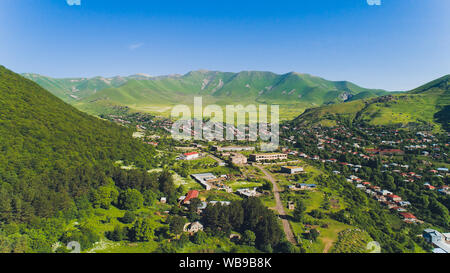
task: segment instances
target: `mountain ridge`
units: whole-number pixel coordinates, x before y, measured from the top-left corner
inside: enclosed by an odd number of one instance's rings
[[[364,88],[348,81],[330,81],[313,75],[294,72],[279,74],[268,71],[256,71],[246,70],[238,72],[227,72],[203,70],[194,70],[181,75],[156,76],[152,77],[131,75],[126,77],[117,76],[112,78],[96,77],[90,79],[82,78],[55,79],[33,74],[24,74],[24,76],[36,82],[62,99],[91,114],[100,115],[117,106],[126,106],[135,111],[150,112],[154,111],[162,113],[167,107],[182,103],[183,104],[192,105],[194,96],[203,96],[205,103],[223,105],[241,103],[252,104],[256,103],[281,105],[282,118],[290,118],[299,114],[305,109],[326,104],[332,104],[352,100],[353,96],[366,98],[389,94],[386,90]]]

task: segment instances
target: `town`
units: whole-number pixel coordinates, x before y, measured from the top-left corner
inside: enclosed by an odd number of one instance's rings
[[[229,206],[233,201],[245,198],[258,198],[268,207],[275,211],[283,225],[283,230],[289,242],[295,246],[300,246],[303,251],[314,251],[314,240],[308,240],[313,232],[320,239],[335,219],[337,214],[346,205],[339,192],[328,192],[326,179],[343,181],[379,204],[386,213],[396,217],[406,225],[415,225],[414,230],[421,227],[424,232],[430,228],[436,228],[447,234],[449,217],[447,209],[450,191],[449,186],[448,153],[450,149],[447,135],[435,135],[425,128],[414,130],[404,130],[394,127],[363,127],[349,128],[343,125],[328,127],[316,126],[305,131],[289,123],[281,125],[281,145],[277,152],[260,152],[258,143],[246,141],[223,141],[219,143],[212,141],[174,141],[170,136],[172,123],[168,120],[155,118],[141,113],[140,116],[123,117],[109,116],[112,120],[125,126],[135,126],[137,130],[136,137],[157,148],[172,153],[175,160],[172,169],[182,180],[181,185],[186,187],[186,193],[177,197],[177,202],[185,211],[189,210],[191,201],[198,199],[195,210],[200,217],[193,217],[197,221],[185,223],[185,231],[191,233],[205,229],[201,216],[207,207],[216,205]],[[306,199],[319,195],[325,205],[311,210],[307,217],[297,216],[302,221],[296,221],[297,206],[303,207]],[[339,237],[320,249],[325,252],[331,251],[332,244],[338,244]],[[317,225],[319,219],[324,218],[324,211],[329,214],[329,222]],[[341,227],[335,236],[350,230]],[[424,247],[432,245],[429,240],[422,242]],[[161,197],[160,202],[167,203],[167,197]],[[307,221],[311,215],[317,220]],[[448,249],[440,247],[438,251],[447,251]],[[411,236],[423,236],[419,233]]]

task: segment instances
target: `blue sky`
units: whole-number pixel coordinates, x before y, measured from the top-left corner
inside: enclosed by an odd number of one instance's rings
[[[267,1],[261,0],[193,1],[185,0],[145,1],[129,0],[125,1],[81,0],[81,5],[68,5],[65,0],[2,0],[0,8],[0,63],[17,72],[32,72],[55,77],[77,77],[128,75],[138,73],[157,75],[177,73],[183,74],[191,70],[203,69],[227,71],[259,70],[283,73],[293,71],[312,74],[332,80],[348,80],[365,87],[393,90],[407,90],[444,75],[450,73],[450,0],[381,0],[381,6],[369,6],[365,0],[287,0]]]

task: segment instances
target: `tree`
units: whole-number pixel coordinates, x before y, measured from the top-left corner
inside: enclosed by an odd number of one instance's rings
[[[253,246],[255,245],[256,237],[255,233],[250,230],[246,230],[243,235],[241,240],[243,244],[244,244],[248,245]]]
[[[178,247],[182,248],[183,247],[187,244],[189,243],[189,239],[188,235],[187,235],[183,233],[177,241]]]
[[[195,198],[188,201],[190,202],[189,204],[188,211],[191,213],[197,213],[198,208],[200,207],[202,203],[200,199],[199,198]]]
[[[169,217],[168,221],[169,223],[169,231],[177,235],[183,232],[183,229],[186,222],[186,219],[180,216],[176,215],[174,216]]]
[[[117,224],[114,228],[114,230],[108,234],[108,238],[111,240],[116,241],[121,241],[125,239],[126,237],[126,228],[122,228],[118,225]]]
[[[105,209],[109,209],[111,203],[116,202],[117,202],[117,198],[119,194],[119,193],[115,186],[113,185],[109,185],[111,186],[102,186],[98,188],[99,189],[93,191],[93,203],[94,207],[100,207]]]
[[[149,219],[147,218],[139,218],[130,230],[130,232],[129,237],[131,241],[136,241],[134,242],[141,241],[149,241],[152,239],[153,235],[153,231],[151,223]]]
[[[138,190],[134,189],[127,189],[120,194],[119,199],[119,206],[120,208],[133,211],[138,209],[142,207],[143,205],[144,200],[142,195]]]
[[[293,215],[294,219],[296,222],[300,222],[303,218],[304,214],[306,210],[306,206],[305,206],[303,201],[299,199],[300,200],[297,200],[294,211],[293,210]]]
[[[308,234],[308,239],[313,240],[311,241],[316,241],[316,240],[320,234],[318,230],[314,229],[311,229],[309,233]]]
[[[122,222],[126,224],[127,224],[131,223],[135,221],[136,217],[135,213],[131,211],[126,211],[124,215],[120,220]]]
[[[157,192],[156,194],[153,190],[146,190],[143,195],[144,199],[144,205],[147,206],[153,206],[156,202],[158,198]]]
[[[208,236],[207,235],[204,231],[199,231],[195,233],[193,237],[193,243],[201,245],[205,243]]]

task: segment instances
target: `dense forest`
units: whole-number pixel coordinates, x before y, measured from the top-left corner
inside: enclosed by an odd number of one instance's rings
[[[145,172],[126,172],[114,163],[120,160],[124,164],[132,164],[138,167],[150,168],[158,164],[155,159],[155,150],[149,145],[143,145],[140,141],[133,139],[131,130],[83,113],[63,102],[36,84],[0,66],[0,226],[0,245],[18,251],[23,248],[33,251],[49,251],[49,244],[59,234],[59,230],[64,221],[78,217],[89,207],[102,204],[102,194],[110,197],[109,203],[114,202],[112,192],[129,188],[136,188],[143,192],[149,189],[158,190],[160,181]]]

